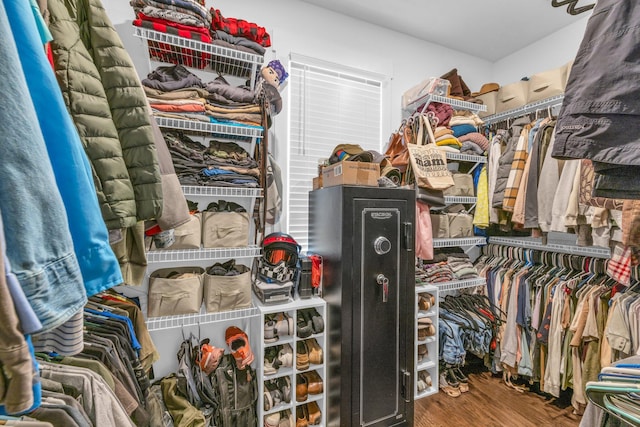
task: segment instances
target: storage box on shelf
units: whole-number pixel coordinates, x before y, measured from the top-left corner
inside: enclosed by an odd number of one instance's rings
[[[325,397],[326,359],[326,336],[325,332],[326,304],[322,298],[314,297],[302,300],[297,299],[284,304],[268,305],[263,304],[256,299],[256,305],[260,313],[261,324],[260,347],[255,354],[261,354],[260,367],[264,375],[259,383],[259,419],[264,421],[265,417],[283,411],[290,411],[294,416],[299,412],[304,413],[303,406],[307,405],[306,413],[320,413],[320,424],[325,425],[326,401]]]

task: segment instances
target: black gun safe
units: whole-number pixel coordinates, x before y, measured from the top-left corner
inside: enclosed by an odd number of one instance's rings
[[[309,251],[324,256],[323,296],[328,305],[328,322],[327,377],[324,382],[327,389],[327,416],[325,420],[328,426],[413,426],[414,307],[415,265],[414,240],[415,190],[347,186],[335,186],[309,192]]]

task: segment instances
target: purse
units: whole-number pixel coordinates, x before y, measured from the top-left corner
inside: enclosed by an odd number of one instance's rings
[[[409,161],[409,157],[408,148],[404,141],[403,135],[396,132],[391,135],[389,145],[385,153],[391,162],[391,165],[399,169],[401,173],[405,173]]]
[[[418,187],[437,190],[445,190],[455,184],[451,173],[447,167],[446,154],[437,148],[430,122],[424,115],[419,115],[418,132],[416,138],[416,144],[408,144],[411,169],[412,169],[415,181]]]

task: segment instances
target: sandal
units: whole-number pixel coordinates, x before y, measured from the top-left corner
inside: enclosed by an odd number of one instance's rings
[[[456,378],[460,384],[459,388],[462,393],[468,392],[469,390],[469,382],[468,377],[464,375],[464,374],[458,366],[452,367],[452,371]]]
[[[442,389],[445,393],[451,397],[459,397],[461,394],[458,384],[450,384],[447,379],[446,371],[440,373],[439,384],[440,389]]]

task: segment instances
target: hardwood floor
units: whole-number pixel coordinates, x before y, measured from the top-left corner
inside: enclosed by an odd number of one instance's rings
[[[490,372],[478,372],[469,374],[470,391],[458,397],[450,397],[442,391],[435,395],[416,401],[414,413],[415,420],[414,427],[472,427],[577,427],[580,422],[580,416],[573,415],[568,394],[561,396],[561,399],[550,399],[542,395],[529,391],[522,393],[510,388],[503,382],[501,377],[494,377]]]

